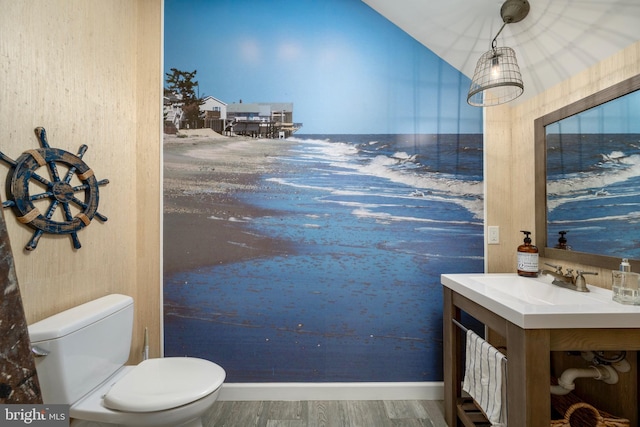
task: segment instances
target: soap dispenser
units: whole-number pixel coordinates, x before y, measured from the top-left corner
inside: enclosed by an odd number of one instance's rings
[[[558,242],[555,246],[556,249],[567,250],[571,250],[571,246],[567,244],[567,240],[565,236],[567,233],[567,231],[561,231],[559,232],[560,236]]]
[[[640,274],[631,272],[631,267],[627,258],[623,258],[618,270],[612,270],[612,300],[623,304],[636,305],[640,305]]]
[[[517,248],[517,271],[518,275],[526,277],[538,277],[538,264],[539,252],[537,247],[531,244],[530,231],[526,231],[522,230],[521,232],[525,234],[524,243]]]

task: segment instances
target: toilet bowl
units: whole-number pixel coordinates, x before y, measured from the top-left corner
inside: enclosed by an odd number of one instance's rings
[[[125,366],[130,348],[133,319],[133,299],[123,295],[109,295],[55,315],[29,326],[29,333],[36,360],[36,366],[44,403],[70,404],[69,414],[75,427],[125,426],[184,427],[201,427],[203,415],[216,400],[225,378],[225,370],[213,362],[199,358],[179,357],[148,359],[135,366]]]
[[[101,385],[70,407],[70,416],[86,423],[76,422],[72,426],[111,426],[115,425],[134,426],[176,427],[180,426],[197,427],[202,426],[201,416],[217,399],[225,374],[223,369],[217,365],[205,360],[194,358],[159,358],[147,360],[136,366],[125,366]]]

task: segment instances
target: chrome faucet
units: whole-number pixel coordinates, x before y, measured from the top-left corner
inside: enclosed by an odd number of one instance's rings
[[[586,285],[586,281],[584,277],[585,274],[598,275],[598,272],[591,272],[576,270],[576,276],[573,275],[573,269],[568,268],[564,274],[562,271],[562,266],[545,263],[547,265],[554,268],[556,271],[542,270],[540,274],[553,276],[554,278],[551,284],[580,292],[590,292]]]

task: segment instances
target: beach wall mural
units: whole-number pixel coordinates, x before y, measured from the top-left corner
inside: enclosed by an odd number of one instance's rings
[[[227,370],[227,382],[393,382],[442,380],[442,272],[483,272],[483,190],[482,111],[465,104],[470,80],[359,0],[191,1],[165,0],[165,72],[170,76],[173,69],[192,73],[193,90],[200,99],[212,96],[217,103],[210,117],[224,128],[220,133],[184,121],[164,137],[164,351],[166,356],[197,356],[217,362]],[[255,105],[256,112],[242,116],[232,114]],[[266,138],[261,129],[277,129]],[[180,101],[167,101],[167,111]]]

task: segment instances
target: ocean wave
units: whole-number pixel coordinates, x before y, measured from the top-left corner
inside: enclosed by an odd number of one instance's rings
[[[614,151],[608,154],[602,154],[603,161],[599,162],[592,171],[580,172],[559,176],[547,182],[548,209],[552,210],[566,203],[598,198],[618,197],[621,193],[619,185],[637,178],[640,174],[640,155],[636,154],[628,156],[619,151]],[[625,196],[630,196],[629,192],[633,193],[640,192],[640,190],[632,188],[625,188]]]
[[[430,200],[436,202],[452,203],[463,207],[472,214],[474,219],[482,220],[483,216],[483,202],[482,198],[472,195],[465,194],[458,197],[447,192],[443,191],[433,192],[435,191],[420,191],[418,196],[416,190],[403,194],[392,194],[388,192],[374,193],[370,188],[365,191],[353,189],[346,189],[332,188],[307,184],[302,184],[295,181],[282,178],[274,178],[267,178],[266,181],[277,183],[281,185],[296,188],[314,190],[336,196],[367,197],[367,196],[382,197],[389,199],[410,200],[418,197],[422,200]],[[325,197],[320,200],[326,203],[333,203],[345,206],[359,207],[366,206],[372,208],[381,208],[397,206],[397,205],[378,203],[376,204],[364,203],[356,201],[334,200]]]
[[[637,211],[626,214],[611,215],[597,216],[593,216],[593,210],[590,214],[590,217],[581,219],[553,220],[552,223],[554,225],[569,224],[576,224],[597,222],[606,221],[623,221],[628,222],[635,223],[640,221],[640,211]]]
[[[421,217],[394,215],[384,212],[378,212],[361,207],[353,210],[352,213],[354,216],[371,218],[383,223],[389,223],[395,221],[407,221],[423,223],[459,224],[474,224],[468,221],[456,220],[444,220],[432,219]],[[476,225],[480,225],[483,223],[474,223]]]
[[[334,142],[318,139],[301,139],[291,138],[303,145],[304,149],[295,152],[295,158],[310,162],[326,163],[328,167],[325,172],[336,174],[352,174],[370,176],[385,179],[397,184],[401,184],[411,188],[407,193],[397,197],[415,196],[426,197],[435,201],[444,201],[457,204],[468,210],[477,219],[482,219],[484,206],[483,198],[484,190],[482,181],[462,178],[461,176],[447,173],[429,171],[427,167],[421,164],[419,154],[410,154],[405,151],[393,151],[390,155],[376,154],[375,150],[365,156],[353,143],[345,142]],[[311,185],[300,184],[293,181],[276,178],[271,179],[284,185],[297,186],[332,192],[346,191],[335,189],[329,189]],[[377,141],[370,141],[368,145],[382,145]]]

